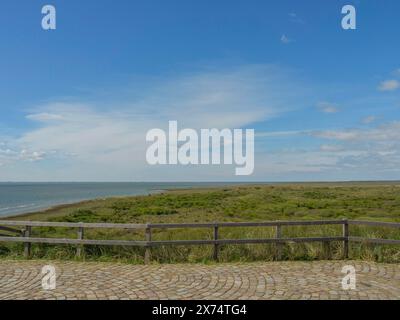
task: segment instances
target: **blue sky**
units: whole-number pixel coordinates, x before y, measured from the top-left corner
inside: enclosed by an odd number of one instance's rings
[[[254,128],[256,132],[256,158],[254,175],[242,179],[257,181],[400,179],[399,161],[400,157],[400,68],[399,21],[400,3],[394,0],[342,1],[186,1],[115,1],[101,0],[37,1],[5,0],[0,11],[0,181],[82,181],[239,180],[230,166],[153,167],[145,163],[145,133],[151,128],[167,126],[168,120],[178,120],[180,127],[205,128]],[[44,32],[41,27],[41,7],[46,4],[55,5],[57,12],[57,30]],[[355,5],[357,12],[357,30],[341,29],[341,7],[346,4]]]

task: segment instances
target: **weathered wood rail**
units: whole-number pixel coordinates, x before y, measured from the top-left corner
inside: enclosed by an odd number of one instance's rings
[[[327,244],[336,241],[343,242],[343,258],[347,259],[349,255],[349,241],[357,242],[381,244],[400,244],[400,240],[390,239],[379,239],[356,237],[350,236],[349,231],[349,225],[358,225],[378,227],[400,228],[400,223],[350,220],[329,220],[307,221],[280,221],[258,222],[233,222],[162,224],[153,223],[141,224],[95,223],[44,222],[40,221],[12,221],[0,220],[0,230],[11,233],[12,235],[4,234],[0,234],[0,242],[20,242],[24,243],[24,253],[26,257],[30,257],[31,247],[32,243],[77,245],[77,256],[81,255],[84,245],[125,246],[138,246],[145,247],[145,263],[149,262],[151,254],[150,247],[173,245],[214,245],[213,258],[218,261],[218,253],[220,245],[234,244],[276,244],[277,248],[277,259],[280,259],[282,252],[282,244],[289,243],[320,242]],[[213,239],[205,240],[168,240],[156,241],[152,240],[152,229],[171,229],[174,228],[213,228]],[[282,227],[289,226],[317,226],[320,225],[342,225],[342,236],[320,237],[304,237],[286,238],[282,237]],[[247,239],[219,239],[219,229],[226,227],[275,227],[275,238]],[[145,230],[145,240],[104,240],[84,239],[84,229],[124,229]],[[44,238],[32,237],[32,227],[52,227],[73,228],[77,228],[77,239],[53,238]],[[16,229],[17,226],[24,227],[20,230]]]

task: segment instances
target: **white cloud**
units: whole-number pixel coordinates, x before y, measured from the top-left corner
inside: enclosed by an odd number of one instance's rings
[[[111,111],[105,112],[97,111],[93,107],[84,105],[66,104],[57,103],[46,106],[47,109],[54,111],[61,115],[64,121],[60,122],[44,122],[40,128],[28,132],[18,139],[18,145],[29,150],[40,150],[51,151],[55,154],[74,155],[80,160],[100,163],[108,158],[115,158],[116,163],[130,161],[129,159],[124,160],[122,159],[118,160],[119,156],[124,157],[123,150],[131,150],[131,154],[137,151],[137,144],[143,145],[142,136],[146,126],[149,122],[143,124],[142,119],[136,118],[128,112],[123,113]]]
[[[13,149],[8,148],[6,149],[1,149],[0,147],[0,162],[2,165],[11,164],[17,161],[25,161],[32,162],[42,160],[45,158],[46,154],[45,152],[37,151],[32,151],[24,149],[18,151]]]
[[[280,39],[281,43],[284,44],[288,44],[294,41],[288,37],[284,34],[283,34]]]
[[[364,117],[362,120],[362,123],[366,124],[370,124],[376,121],[377,117],[376,119],[376,116],[366,116],[368,117]]]
[[[46,153],[41,151],[34,151],[32,152],[24,149],[20,151],[19,155],[19,159],[30,161],[36,161],[43,160],[45,157]]]
[[[378,85],[378,90],[383,91],[394,91],[400,88],[400,82],[396,80],[388,80],[381,82],[379,86]]]
[[[330,145],[324,144],[320,146],[320,150],[326,152],[336,152],[345,150],[343,148],[343,147],[336,145]]]
[[[307,132],[308,131],[293,130],[291,131],[276,131],[264,132],[256,131],[258,132],[254,135],[257,137],[272,137],[287,136],[291,136],[295,135],[306,134]]]
[[[159,81],[156,86],[150,85],[143,90],[140,99],[125,100],[123,105],[116,104],[106,105],[101,101],[97,103],[51,103],[31,109],[26,118],[36,124],[34,128],[7,142],[12,146],[13,154],[4,159],[0,158],[0,163],[5,164],[0,171],[1,180],[36,180],[39,175],[41,180],[91,180],[96,181],[119,180],[187,180],[222,179],[232,177],[234,171],[228,167],[215,166],[177,167],[152,167],[147,165],[145,155],[148,145],[145,140],[146,131],[155,128],[167,128],[169,120],[177,120],[179,128],[231,128],[252,127],[253,123],[270,119],[290,110],[294,104],[303,93],[302,86],[297,85],[286,72],[276,67],[261,65],[257,66],[246,66],[229,70],[214,70],[177,77],[164,81]],[[35,164],[35,170],[29,170],[23,163]],[[47,158],[46,165],[40,163]]]
[[[304,24],[305,22],[304,20],[299,17],[297,13],[293,12],[291,12],[288,14],[290,18],[290,21],[295,23]]]
[[[53,121],[63,120],[63,119],[62,115],[44,112],[42,113],[30,114],[25,117],[30,120],[42,122]]]
[[[398,178],[400,173],[400,141],[395,137],[400,137],[400,121],[395,121],[372,128],[360,129],[314,131],[297,131],[299,135],[307,134],[320,139],[334,140],[334,144],[321,144],[317,150],[309,146],[305,149],[295,147],[289,150],[281,149],[262,155],[263,161],[258,163],[256,167],[266,179],[274,180],[285,176],[285,180],[293,181],[297,179],[314,181],[323,180],[357,180],[390,179]],[[291,133],[296,134],[296,130]]]
[[[290,174],[294,172],[311,173],[320,172],[328,169],[335,165],[337,161],[336,158],[317,151],[293,150],[289,151],[280,151],[266,154],[263,158],[264,161],[258,165],[258,169],[267,175],[272,175],[277,173],[282,174]]]
[[[236,69],[232,71],[216,71],[194,74],[169,81],[161,86],[152,90],[149,94],[141,103],[147,109],[150,105],[152,110],[156,110],[159,116],[167,120],[175,119],[187,126],[197,128],[202,127],[240,127],[264,119],[270,119],[290,109],[279,94],[282,90],[293,97],[288,99],[294,99],[294,94],[299,90],[291,86],[292,80],[287,78],[283,71],[271,66],[256,65]],[[283,88],[279,91],[279,82],[283,83]],[[294,93],[289,93],[291,89]],[[153,119],[157,115],[152,115]]]
[[[169,120],[177,120],[179,128],[253,128],[257,122],[264,122],[294,110],[294,105],[299,106],[299,100],[307,107],[311,103],[303,98],[307,92],[304,83],[298,85],[289,72],[273,66],[257,65],[225,70],[212,70],[179,76],[141,87],[140,99],[124,98],[110,99],[124,103],[97,101],[90,103],[64,103],[56,102],[30,109],[27,119],[35,124],[33,128],[26,131],[18,137],[3,139],[0,143],[0,180],[45,180],[140,181],[191,180],[196,181],[237,179],[230,166],[148,166],[145,160],[146,145],[145,136],[147,131],[157,127],[165,129]],[[264,138],[270,143],[275,138],[280,138],[275,150],[256,149],[255,179],[279,180],[283,177],[304,180],[330,177],[332,179],[370,176],[374,173],[391,176],[399,168],[400,154],[400,122],[393,121],[380,126],[332,130],[308,130],[256,131],[256,143]],[[295,149],[287,150],[279,144],[285,139],[297,139],[297,135],[316,140],[302,149],[290,140],[290,144]],[[329,102],[319,102],[316,107],[322,112],[331,113],[339,112],[339,106]],[[374,115],[364,118],[364,123],[374,124]]]
[[[316,137],[330,139],[346,141],[371,142],[397,142],[400,135],[400,121],[395,121],[388,123],[384,124],[378,127],[366,129],[357,129],[337,130],[315,131],[310,133],[311,135]]]
[[[287,131],[263,134],[261,136],[265,136],[271,139],[277,136],[281,138],[286,136],[292,139],[291,135],[307,135],[314,138],[330,140],[334,143],[320,144],[318,149],[313,148],[312,144],[303,149],[288,141],[293,148],[289,150],[281,149],[261,155],[262,161],[257,163],[256,168],[260,173],[260,179],[279,180],[283,178],[290,181],[299,180],[317,181],[322,180],[353,180],[398,179],[400,172],[400,139],[400,121],[393,121],[375,127],[359,129],[321,130]]]
[[[317,108],[322,112],[327,113],[337,113],[339,110],[339,108],[334,104],[327,102],[320,102],[317,104]]]
[[[316,131],[312,133],[311,134],[311,135],[316,137],[329,139],[342,140],[353,140],[357,138],[359,134],[360,133],[356,130],[336,131],[332,131],[328,130],[326,131]]]

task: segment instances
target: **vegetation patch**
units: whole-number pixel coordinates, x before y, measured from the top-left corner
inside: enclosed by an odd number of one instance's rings
[[[304,184],[256,185],[172,191],[161,194],[90,201],[61,207],[46,211],[15,218],[22,220],[60,221],[73,222],[144,223],[170,223],[242,221],[303,220],[334,219],[353,219],[400,222],[400,185],[395,183],[351,183],[331,184],[327,183],[315,184]],[[207,262],[212,260],[212,246],[190,246],[166,247],[152,248],[152,260],[159,262]],[[267,244],[263,245],[228,245],[220,247],[220,261],[241,261],[272,260],[276,259],[276,246]],[[86,246],[82,259],[116,261],[143,262],[144,248]],[[385,262],[400,262],[400,246],[374,246],[362,244],[351,244],[350,257]],[[310,244],[288,244],[283,246],[282,259],[289,260],[310,260],[327,258],[327,248],[317,242]],[[162,240],[213,239],[212,229],[174,229],[160,230],[154,229],[153,240]],[[84,238],[93,239],[145,240],[143,230],[86,229]],[[283,237],[334,236],[342,235],[340,226],[312,227],[283,227]],[[49,245],[33,244],[33,257],[38,258],[75,259],[75,246]],[[220,228],[220,237],[225,239],[246,238],[267,238],[275,236],[273,227],[263,228]],[[350,231],[353,236],[400,239],[400,231],[395,229],[350,226]],[[66,228],[33,228],[33,236],[76,238],[76,229]],[[0,257],[21,257],[23,250],[22,244],[0,243]],[[342,243],[332,243],[329,248],[329,258],[341,258]]]

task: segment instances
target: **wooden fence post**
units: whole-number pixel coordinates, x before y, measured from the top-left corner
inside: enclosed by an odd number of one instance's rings
[[[277,260],[281,260],[282,258],[282,243],[277,243],[276,245],[277,255],[276,253],[276,258]],[[277,225],[276,228],[276,238],[278,239],[282,238],[282,232],[281,225]]]
[[[145,264],[149,264],[150,263],[151,255],[150,245],[148,243],[146,246],[145,252],[145,256],[144,260]],[[148,223],[147,226],[145,230],[145,238],[147,242],[151,242],[151,229]]]
[[[343,223],[343,237],[345,238],[343,242],[343,259],[348,259],[349,253],[349,227],[348,220],[344,220]]]
[[[84,228],[82,227],[80,227],[78,228],[77,237],[80,241],[81,240],[84,238]],[[83,249],[84,251],[84,246],[82,245],[78,245],[76,253],[76,255],[79,259],[80,258],[82,254]]]
[[[213,257],[215,261],[218,261],[218,254],[219,246],[216,242],[214,245]],[[218,236],[219,236],[218,234],[219,228],[216,224],[214,227],[214,240],[218,240]]]
[[[25,242],[24,245],[24,254],[25,258],[29,258],[31,253],[31,243],[29,242]],[[24,232],[24,237],[29,238],[31,235],[31,226],[26,226]]]

